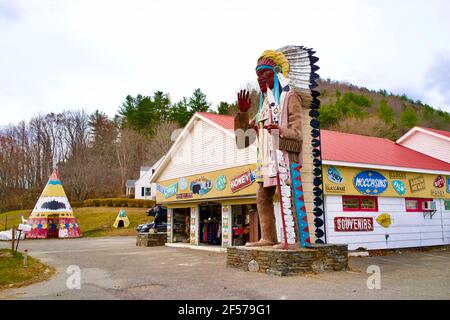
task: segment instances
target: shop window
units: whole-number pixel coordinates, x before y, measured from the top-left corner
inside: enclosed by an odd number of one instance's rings
[[[378,211],[378,208],[377,197],[373,197],[353,196],[343,196],[343,211]]]
[[[432,201],[432,199],[411,198],[410,198],[406,198],[405,201],[406,212],[422,212],[423,210],[423,203],[428,201]]]

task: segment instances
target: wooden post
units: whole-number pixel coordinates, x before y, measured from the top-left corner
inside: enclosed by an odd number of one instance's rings
[[[7,230],[7,226],[8,216],[6,213],[5,218],[5,232]]]
[[[13,224],[12,231],[12,252],[14,255],[15,249],[15,227]]]

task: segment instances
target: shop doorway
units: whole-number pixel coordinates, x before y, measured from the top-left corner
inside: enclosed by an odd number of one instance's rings
[[[180,208],[178,209],[173,209],[173,234],[172,241],[175,243],[190,243],[190,208]]]
[[[222,246],[222,206],[219,204],[204,204],[199,206],[200,229],[199,232],[199,243],[203,245],[209,245]]]
[[[58,238],[59,220],[59,215],[49,215],[48,218],[48,229],[47,238]]]
[[[233,219],[232,230],[232,246],[244,246],[248,242],[255,242],[259,241],[261,231],[260,231],[258,215],[255,203],[250,205],[236,205],[232,206],[232,215]]]

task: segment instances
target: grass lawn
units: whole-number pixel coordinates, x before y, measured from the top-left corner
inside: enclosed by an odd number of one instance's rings
[[[146,215],[146,208],[139,208],[123,207],[119,208],[109,207],[88,207],[84,208],[74,208],[74,214],[77,219],[84,237],[120,236],[131,236],[136,235],[136,226],[141,223],[152,222],[153,218]],[[7,215],[7,225],[9,229],[14,224],[16,226],[21,223],[21,216],[23,215],[26,220],[28,218],[32,210],[21,210],[19,211],[13,211],[0,214],[0,231],[5,230],[5,219]],[[126,229],[115,229],[112,226],[118,214],[121,209],[125,211],[130,221],[130,226]]]
[[[55,270],[42,263],[38,260],[28,256],[27,261],[27,266],[25,269],[23,256],[19,251],[13,255],[9,249],[0,249],[0,290],[8,288],[18,287],[46,280],[52,276]]]

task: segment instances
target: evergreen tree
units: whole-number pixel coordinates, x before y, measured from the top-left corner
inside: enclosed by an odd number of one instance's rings
[[[189,100],[189,105],[190,111],[192,115],[196,112],[208,112],[211,104],[207,101],[206,95],[200,90],[202,89],[196,89]]]
[[[389,105],[386,99],[383,98],[380,103],[379,107],[377,110],[378,117],[387,123],[392,123],[394,120],[395,113],[393,109]]]
[[[189,110],[189,103],[188,98],[184,97],[180,100],[180,101],[173,106],[170,111],[169,118],[172,121],[178,123],[181,127],[185,126],[189,120],[191,118],[192,114]]]
[[[418,117],[415,110],[412,107],[408,106],[401,112],[400,117],[400,122],[401,126],[407,129],[413,128],[413,127],[417,125],[418,121]]]
[[[230,110],[232,106],[232,105],[228,104],[230,103],[224,102],[223,101],[219,103],[218,109],[218,113],[222,115],[230,115]]]

